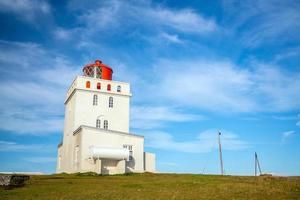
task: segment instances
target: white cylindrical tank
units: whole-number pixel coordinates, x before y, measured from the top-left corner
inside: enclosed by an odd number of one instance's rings
[[[92,146],[90,149],[91,157],[94,159],[104,159],[121,160],[128,160],[129,158],[129,150],[124,148],[119,148],[101,147],[97,147]]]

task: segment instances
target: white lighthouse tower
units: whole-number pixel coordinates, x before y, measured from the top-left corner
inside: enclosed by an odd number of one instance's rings
[[[142,136],[129,133],[129,120],[130,98],[132,95],[130,91],[130,84],[122,82],[112,81],[112,77],[113,69],[96,59],[95,63],[86,65],[83,69],[83,76],[77,76],[71,85],[67,93],[65,101],[65,115],[63,141],[58,147],[57,173],[95,172],[101,174],[119,174],[129,172],[145,172],[143,171],[155,172],[155,154],[144,152],[144,137]]]

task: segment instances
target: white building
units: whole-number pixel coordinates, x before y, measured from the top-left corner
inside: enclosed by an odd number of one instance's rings
[[[129,172],[155,172],[155,154],[144,152],[144,137],[142,136],[129,133],[129,119],[130,99],[132,95],[130,91],[130,84],[122,82],[112,81],[112,69],[108,66],[103,64],[99,59],[93,64],[86,65],[83,69],[84,76],[77,76],[71,85],[67,93],[65,101],[65,115],[63,141],[58,147],[57,173],[95,172],[101,174],[119,174]]]

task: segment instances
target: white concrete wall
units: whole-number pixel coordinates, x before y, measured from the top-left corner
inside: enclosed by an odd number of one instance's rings
[[[71,97],[67,104],[65,104],[65,112],[64,129],[63,140],[63,144],[60,151],[61,161],[61,165],[60,172],[64,172],[69,173],[73,172],[71,160],[73,159],[73,153],[72,155],[73,147],[73,132],[75,129],[74,123],[75,119],[75,109],[76,103],[75,98],[76,100],[76,94],[74,94],[72,98]]]
[[[77,76],[72,83],[67,92],[67,94],[65,100],[65,104],[75,89],[79,89],[91,91],[96,92],[100,92],[110,94],[121,95],[132,96],[131,92],[130,91],[130,85],[129,83],[114,81],[107,80],[94,78],[83,76]],[[86,81],[90,81],[91,85],[91,87],[90,88],[86,88]],[[107,91],[107,85],[110,84],[111,86],[111,91]],[[101,88],[99,91],[97,88],[97,83],[99,83],[101,84]],[[117,92],[117,86],[121,86],[121,92]]]
[[[129,132],[129,109],[131,93],[130,92],[130,86],[128,83],[118,82],[92,78],[88,77],[78,76],[74,81],[68,91],[65,103],[67,107],[70,102],[74,101],[75,106],[74,115],[76,116],[74,119],[74,127],[75,129],[82,125],[92,126],[96,126],[96,121],[98,117],[101,121],[101,125],[103,128],[103,121],[108,119],[108,129],[118,131],[125,132]],[[98,96],[98,101],[97,105],[93,105],[93,98],[94,94]],[[109,106],[109,97],[113,97],[113,106],[111,109]],[[90,88],[86,88],[86,82],[90,80],[91,86]],[[111,91],[107,91],[107,84],[111,84]],[[97,88],[97,83],[101,83],[101,88],[99,91]],[[117,92],[117,87],[121,85],[121,92]],[[65,120],[68,120],[67,116]]]
[[[84,127],[75,135],[81,135],[82,140],[81,151],[81,171],[93,171],[95,168],[95,163],[88,157],[91,157],[89,150],[90,146],[101,147],[106,147],[123,148],[123,145],[132,145],[133,151],[133,161],[126,161],[126,172],[143,172],[144,170],[143,162],[144,138],[140,136],[136,136],[131,134],[112,132],[108,132],[104,130],[100,130],[95,128]],[[102,160],[102,166],[104,163]]]
[[[145,172],[152,172],[152,173],[156,171],[156,158],[155,154],[147,152],[144,152],[144,168]]]
[[[62,169],[62,150],[63,146],[61,145],[59,146],[58,146],[57,161],[56,172],[59,173],[63,172]]]
[[[118,131],[125,132],[129,132],[129,97],[127,96],[116,95],[104,93],[85,91],[87,90],[76,90],[76,105],[80,105],[75,107],[75,115],[76,115],[74,123],[75,123],[75,127],[79,127],[81,125],[96,127],[96,120],[99,119],[101,120],[101,128],[103,128],[103,124],[104,120],[108,120],[108,129]],[[93,96],[97,94],[98,98],[97,105],[93,105]],[[113,97],[113,106],[111,109],[109,106],[109,97]]]

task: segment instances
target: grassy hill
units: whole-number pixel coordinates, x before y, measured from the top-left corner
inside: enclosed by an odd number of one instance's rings
[[[47,199],[52,200],[59,199],[82,200],[105,199],[134,199],[138,200],[143,199],[215,199],[270,199],[274,200],[279,199],[300,199],[300,177],[251,177],[229,176],[205,175],[177,174],[150,174],[147,173],[143,174],[118,175],[114,176],[96,176],[83,174],[63,175],[50,175],[32,176],[24,187],[9,189],[0,188],[0,200],[13,199]]]

